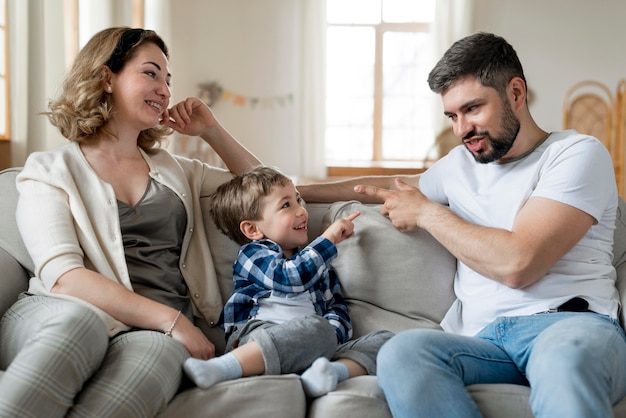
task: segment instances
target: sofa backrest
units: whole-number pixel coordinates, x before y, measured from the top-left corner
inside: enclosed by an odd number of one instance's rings
[[[453,280],[456,270],[456,259],[428,233],[422,230],[401,233],[393,227],[389,219],[380,214],[380,205],[366,205],[352,201],[334,203],[327,212],[322,227],[326,227],[334,221],[357,211],[362,212],[354,221],[355,235],[337,245],[338,255],[333,265],[341,281],[351,314],[355,335],[362,335],[368,332],[383,329],[395,332],[416,327],[436,328],[454,300]]]
[[[10,168],[0,172],[0,247],[16,259],[27,271],[32,272],[34,268],[33,262],[25,247],[17,227],[15,219],[15,214],[17,203],[18,194],[15,184],[15,179],[22,168]]]
[[[19,293],[27,289],[28,279],[33,268],[33,264],[27,252],[17,228],[15,220],[15,212],[17,200],[17,191],[15,187],[15,178],[19,172],[19,168],[5,170],[0,172],[0,290],[0,315],[14,303]]]

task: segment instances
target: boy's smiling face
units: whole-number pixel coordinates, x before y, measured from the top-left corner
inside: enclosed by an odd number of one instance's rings
[[[295,248],[305,245],[308,241],[308,230],[307,226],[308,218],[308,212],[303,205],[303,201],[292,182],[284,186],[275,186],[272,190],[270,194],[263,199],[262,220],[250,221],[253,222],[260,233],[260,238],[253,239],[267,238],[275,242],[280,246],[287,257],[291,256]]]

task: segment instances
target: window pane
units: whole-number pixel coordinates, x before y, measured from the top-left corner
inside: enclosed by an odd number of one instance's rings
[[[397,123],[383,127],[383,159],[392,160],[420,160],[425,158],[432,143],[434,135],[431,124],[426,122],[430,121],[431,114],[430,107],[433,100],[419,101],[409,101],[398,100],[394,101],[385,101],[385,113],[395,113]]]
[[[381,17],[381,0],[327,0],[327,19],[328,23],[375,23],[380,23]]]
[[[383,37],[383,135],[382,139],[383,147],[383,159],[423,159],[433,138],[431,125],[432,117],[432,93],[429,89],[426,81],[430,66],[432,49],[431,35],[427,33],[398,33],[386,32]]]
[[[383,5],[383,20],[387,22],[399,23],[400,22],[431,22],[434,20],[435,10],[435,0],[384,0]]]
[[[6,40],[6,31],[4,30],[0,30],[0,75],[5,76],[8,69],[8,66],[5,60],[6,58],[7,53],[5,51],[5,45],[7,45]],[[1,9],[1,4],[0,7]]]
[[[371,159],[373,151],[373,119],[374,51],[375,34],[373,28],[351,27],[329,27],[327,33],[327,65],[326,88],[326,158],[332,160]]]
[[[326,154],[325,156],[327,161],[370,161],[373,157],[373,135],[371,126],[362,127],[356,126],[348,127],[327,127],[326,134]]]
[[[374,67],[374,50],[375,34],[373,28],[361,27],[330,27],[327,31],[327,91],[330,95],[337,91],[342,95],[354,94],[371,96],[373,92],[372,72]]]

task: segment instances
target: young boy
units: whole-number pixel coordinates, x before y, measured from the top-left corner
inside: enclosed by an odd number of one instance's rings
[[[359,212],[334,222],[320,236],[307,245],[308,239],[307,227],[308,213],[292,181],[277,170],[269,167],[258,167],[220,186],[213,197],[211,211],[217,227],[230,238],[242,245],[234,266],[234,290],[223,311],[221,324],[225,330],[227,342],[226,355],[205,361],[190,357],[184,364],[185,371],[199,387],[207,388],[219,382],[252,375],[299,373],[306,394],[310,397],[319,397],[335,389],[338,383],[350,377],[376,373],[376,356],[379,349],[393,334],[387,331],[375,332],[351,341],[352,327],[338,279],[330,264],[337,254],[336,244],[353,235],[353,222]]]

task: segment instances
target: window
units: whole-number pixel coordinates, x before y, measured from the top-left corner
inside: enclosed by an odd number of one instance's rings
[[[432,94],[426,82],[427,76],[433,64],[433,42],[431,31],[435,10],[435,0],[327,0],[326,136],[325,155],[328,166],[360,163],[371,166],[372,162],[399,162],[409,167],[411,161],[424,160],[434,140],[432,108]]]

